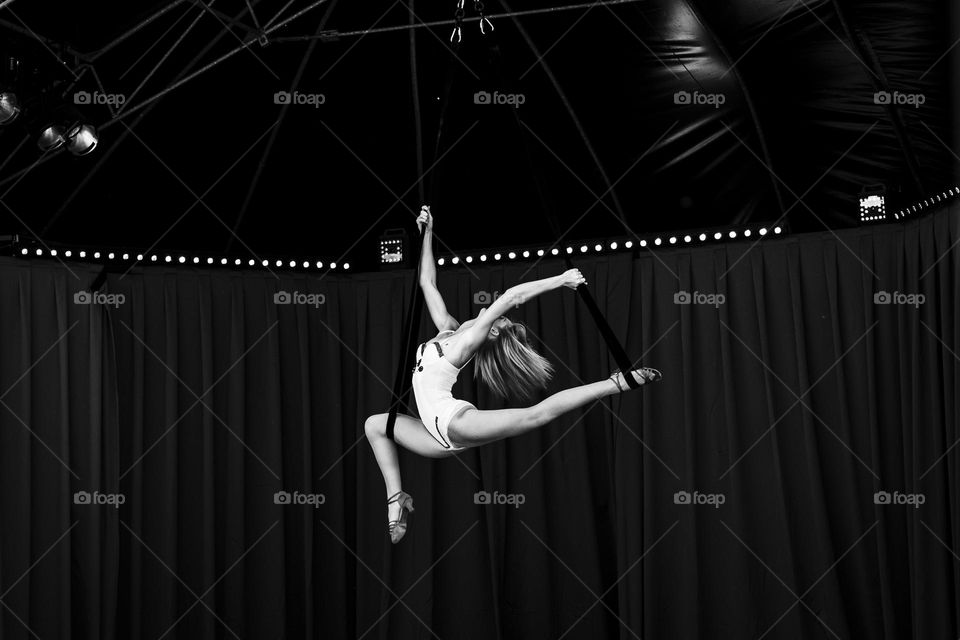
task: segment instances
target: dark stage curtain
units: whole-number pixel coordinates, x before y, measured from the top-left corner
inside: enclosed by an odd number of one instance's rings
[[[0,617],[1,638],[590,638],[953,639],[960,635],[959,406],[956,399],[960,361],[960,206],[901,225],[663,250],[578,259],[594,295],[631,355],[665,372],[664,382],[566,416],[537,432],[437,462],[401,454],[405,488],[416,500],[410,531],[398,547],[387,542],[383,482],[362,431],[366,416],[387,410],[411,272],[313,276],[238,270],[152,267],[108,275],[99,304],[79,304],[73,296],[97,276],[89,265],[0,261]],[[614,366],[584,307],[572,291],[544,295],[516,311],[558,370],[550,391],[607,376]],[[460,320],[475,315],[482,300],[523,279],[556,274],[563,266],[552,261],[441,270],[439,288]],[[484,408],[505,406],[475,384],[468,368],[454,392]],[[275,304],[279,291],[316,294],[317,306]],[[482,490],[507,504],[476,504]]]

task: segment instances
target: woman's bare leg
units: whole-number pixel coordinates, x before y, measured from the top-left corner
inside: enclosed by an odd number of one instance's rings
[[[428,432],[422,422],[410,416],[398,414],[395,422],[394,435],[396,442],[386,437],[387,413],[370,416],[365,423],[365,433],[373,451],[384,480],[387,499],[402,489],[401,477],[397,451],[397,444],[425,457],[440,458],[452,455],[453,452],[443,448]],[[394,520],[399,517],[400,505],[396,502],[388,505],[388,520]]]
[[[457,446],[472,447],[523,434],[549,423],[561,415],[570,411],[607,396],[621,392],[615,382],[608,379],[597,382],[567,389],[554,394],[535,405],[525,408],[484,411],[484,410],[467,409],[451,420],[447,433]],[[636,380],[642,384],[646,380],[635,373]],[[626,381],[621,379],[621,385],[626,388]]]

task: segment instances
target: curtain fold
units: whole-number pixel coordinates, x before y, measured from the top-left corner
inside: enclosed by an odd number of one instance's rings
[[[664,382],[567,415],[533,433],[436,462],[400,452],[404,486],[417,505],[407,537],[396,547],[387,542],[383,481],[363,434],[364,419],[388,408],[411,272],[315,275],[154,266],[109,274],[97,300],[76,298],[98,273],[87,265],[0,259],[0,638],[88,638],[345,638],[714,637],[923,639],[960,636],[960,513],[958,498],[960,331],[960,206],[902,224],[618,255],[581,255],[578,264],[615,332],[637,362],[663,370]],[[614,366],[588,314],[571,291],[544,295],[513,311],[557,370],[549,391],[605,378]],[[440,270],[438,283],[451,313],[462,322],[516,281],[562,272],[559,260]],[[509,406],[478,385],[468,366],[453,393],[484,408]],[[419,339],[435,335],[425,317]]]

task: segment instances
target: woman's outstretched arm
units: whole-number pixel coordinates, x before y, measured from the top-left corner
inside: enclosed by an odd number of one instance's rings
[[[505,314],[512,308],[524,303],[545,292],[563,287],[574,289],[586,282],[579,269],[571,269],[559,275],[516,285],[508,289],[493,302],[490,307],[482,311],[462,333],[462,337],[456,346],[457,354],[451,358],[464,363],[484,342],[494,322]]]
[[[420,272],[420,277],[419,281],[429,313],[438,331],[455,330],[461,325],[448,312],[443,299],[436,286],[436,268],[432,248],[432,238],[433,218],[428,206],[424,205],[417,220],[418,226],[426,225],[423,238],[423,246],[421,251]]]

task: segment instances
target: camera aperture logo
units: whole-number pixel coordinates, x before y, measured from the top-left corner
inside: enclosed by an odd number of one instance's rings
[[[887,305],[891,304],[913,306],[916,308],[925,303],[925,294],[907,293],[896,291],[892,293],[885,291],[879,291],[874,294],[874,304]]]
[[[274,93],[274,104],[281,105],[306,105],[318,108],[326,102],[325,94],[319,93],[302,93],[298,91],[289,92],[285,91],[279,91]]]
[[[891,492],[883,491],[879,491],[874,494],[874,504],[879,505],[911,506],[917,509],[926,502],[925,494],[919,493],[902,493],[898,491]]]
[[[699,91],[690,92],[681,90],[674,93],[674,104],[685,106],[698,106],[707,105],[712,106],[717,109],[726,102],[726,96],[722,93],[702,93]]]
[[[725,494],[719,493],[713,494],[696,491],[692,492],[682,491],[674,493],[673,500],[676,505],[691,505],[698,506],[705,505],[712,506],[717,509],[726,502]]]
[[[107,105],[113,107],[118,107],[122,105],[126,102],[126,97],[124,94],[102,93],[97,91],[93,92],[79,91],[74,93],[73,99],[75,104],[80,105]]]
[[[120,505],[124,504],[126,500],[125,495],[121,493],[102,493],[98,491],[91,492],[83,491],[78,491],[73,494],[73,502],[77,505],[112,506],[118,509]]]
[[[95,304],[109,306],[116,308],[125,303],[125,298],[124,294],[118,293],[114,294],[95,291],[82,291],[74,293],[74,304],[87,305]]]
[[[525,94],[519,93],[502,93],[498,91],[491,92],[483,91],[479,91],[474,94],[474,104],[481,105],[509,105],[518,108],[526,102]]]
[[[724,294],[716,293],[712,293],[708,294],[697,291],[691,292],[683,291],[679,291],[674,294],[674,304],[687,305],[693,304],[714,306],[716,308],[725,303],[726,298]]]
[[[291,492],[283,491],[279,491],[274,494],[274,504],[281,505],[307,505],[316,508],[325,503],[325,495],[321,493],[302,493],[298,491]]]
[[[295,291],[291,292],[283,291],[279,291],[274,294],[274,303],[280,305],[308,305],[317,308],[325,303],[325,295],[321,293],[306,293]]]
[[[502,493],[495,491],[492,493],[485,491],[479,491],[474,494],[474,503],[480,505],[507,505],[514,506],[514,508],[519,509],[521,505],[525,503],[525,494],[520,494]]]

